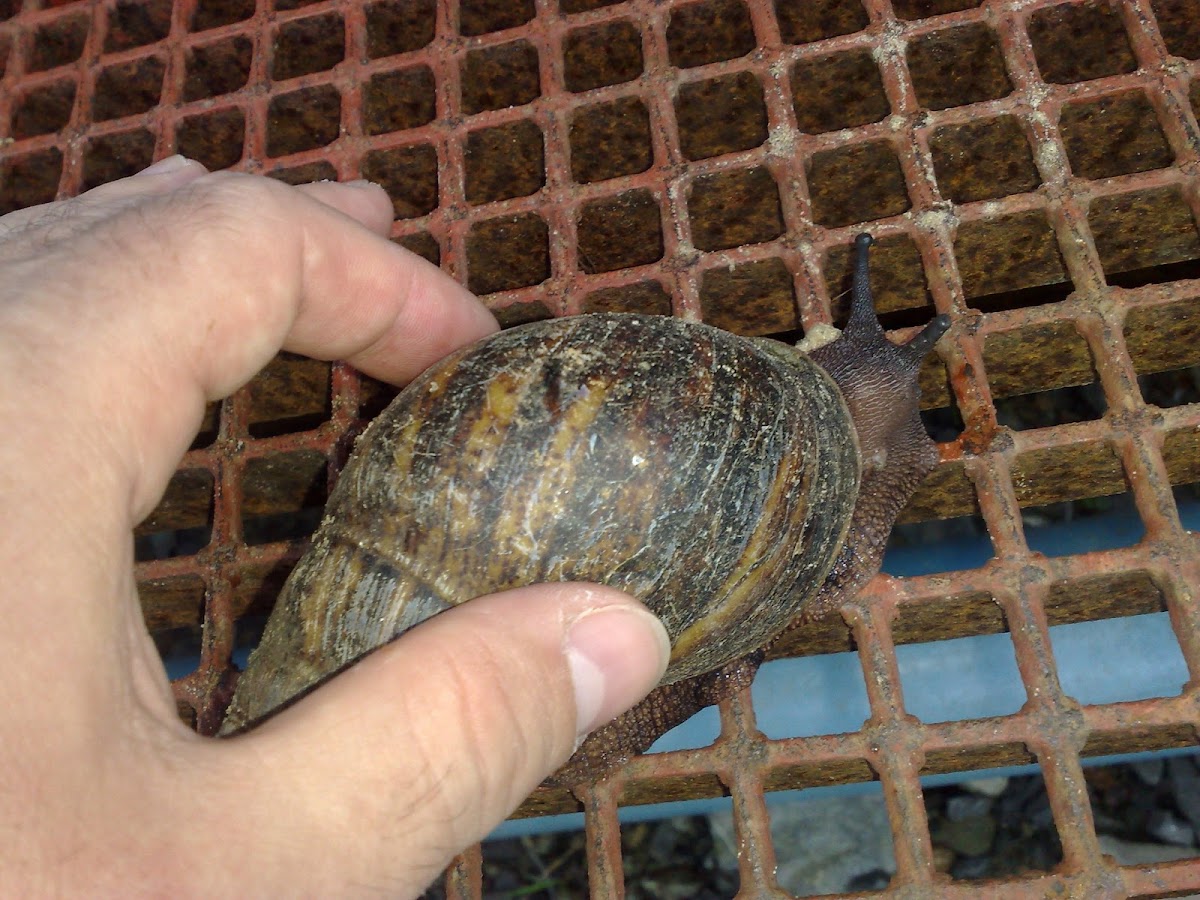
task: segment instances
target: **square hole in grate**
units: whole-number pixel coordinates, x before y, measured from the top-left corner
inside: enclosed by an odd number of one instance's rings
[[[640,30],[629,20],[620,20],[606,24],[576,29],[567,34],[564,44],[564,80],[567,91],[580,92],[600,87],[628,82],[640,76],[643,70],[643,61]]]
[[[1138,570],[1078,578],[1054,583],[1044,603],[1048,624],[1052,626],[1081,622],[1160,613],[1167,610],[1167,598],[1148,572]]]
[[[1003,610],[991,594],[985,591],[971,591],[964,593],[907,602],[902,605],[893,626],[892,638],[897,645],[915,644],[967,637],[1004,634],[1010,630]]]
[[[907,48],[907,59],[916,93],[920,104],[929,109],[940,109],[991,100],[1006,96],[1012,90],[999,42],[994,32],[987,25],[980,23],[935,32],[916,38]]]
[[[701,279],[700,300],[703,321],[718,328],[741,334],[766,335],[792,331],[800,327],[793,279],[782,259],[771,258],[764,260],[711,268],[704,272]]]
[[[209,446],[217,438],[220,420],[221,401],[215,401],[206,405],[201,423],[189,448],[190,450],[199,449]]]
[[[955,241],[954,250],[966,298],[972,307],[986,311],[1032,306],[1063,299],[1072,289],[1053,228],[1043,211],[1029,211],[999,218],[970,221],[960,225]]]
[[[1177,185],[1097,198],[1088,210],[1088,223],[1095,237],[1096,248],[1108,283],[1115,286],[1130,287],[1175,280],[1181,277],[1196,277],[1194,261],[1200,259],[1200,241],[1190,207]]]
[[[1126,93],[1063,106],[1059,124],[1072,172],[1080,178],[1100,179],[1170,166],[1175,159],[1150,101],[1142,91],[1131,91]]]
[[[211,171],[225,169],[236,165],[242,158],[245,129],[244,113],[238,108],[228,108],[209,113],[184,118],[176,128],[176,152],[200,162]]]
[[[928,288],[919,248],[909,235],[891,235],[876,240],[871,249],[871,278],[876,314],[886,329],[927,323],[935,314],[932,296]],[[826,288],[831,300],[831,316],[834,323],[840,326],[847,320],[850,308],[850,293],[853,275],[853,247],[847,243],[829,248],[824,257],[822,267]]]
[[[146,112],[158,104],[165,70],[165,61],[156,55],[104,68],[98,76],[92,101],[92,115],[96,121],[103,121]]]
[[[196,575],[188,575],[140,580],[137,587],[144,621],[164,661],[177,653],[198,656],[199,648],[186,637],[187,632],[198,632],[204,617],[205,587],[203,579]],[[178,677],[186,673],[169,670],[168,677]]]
[[[403,236],[397,239],[397,243],[436,266],[440,265],[441,253],[440,247],[436,239],[426,231]]]
[[[1026,541],[1031,549],[1048,557],[1056,557],[1133,547],[1144,538],[1145,530],[1133,504],[1131,493],[1114,496],[1084,498],[1080,500],[1022,508],[1022,518]]]
[[[76,82],[70,79],[63,79],[32,89],[18,100],[12,117],[11,136],[18,140],[58,131],[67,125],[73,108],[76,92]]]
[[[800,4],[794,0],[775,0],[775,11],[783,42],[789,44],[802,44],[863,30],[869,23],[869,18],[860,0],[809,0]]]
[[[110,53],[158,42],[166,38],[170,31],[172,10],[172,0],[141,0],[141,2],[120,2],[109,11],[108,26],[105,38],[104,51]]]
[[[871,713],[861,664],[855,652],[817,652],[795,658],[771,659],[760,668],[751,687],[757,727],[768,739],[777,740],[790,738],[853,733],[861,729]],[[846,625],[838,616],[831,616],[836,627],[844,629]],[[821,702],[813,702],[811,698],[821,698]]]
[[[979,7],[983,0],[893,0],[893,8],[899,18],[910,20],[925,18]]]
[[[323,160],[292,167],[275,167],[265,173],[270,177],[288,184],[299,185],[324,180],[338,180],[337,170],[329,163]]]
[[[1161,407],[1169,407],[1200,401],[1200,386],[1197,382],[1196,368],[1200,365],[1200,306],[1194,297],[1178,302],[1160,305],[1134,306],[1127,313],[1124,326],[1125,344],[1139,378],[1144,399]]]
[[[1123,493],[1127,488],[1119,455],[1111,445],[1101,440],[1086,440],[1080,442],[1024,451],[1014,461],[1011,472],[1015,494],[1022,507],[1048,506],[1052,504],[1081,499],[1089,499]],[[1096,511],[1106,511],[1097,503]],[[1058,518],[1065,518],[1068,513],[1064,511]]]
[[[751,168],[698,177],[693,184],[688,201],[688,214],[691,220],[693,244],[701,250],[720,250],[742,245],[770,241],[780,236],[784,230],[781,204],[774,178],[765,167]]]
[[[34,35],[32,48],[27,66],[28,71],[37,72],[72,63],[78,60],[82,54],[89,29],[89,16],[85,14],[79,15],[66,15],[49,21],[40,26]]]
[[[741,0],[704,0],[700,2],[674,8],[666,32],[670,64],[682,68],[689,68],[744,56],[756,47],[757,43],[748,10]]]
[[[468,135],[465,157],[465,194],[467,202],[473,205],[530,195],[541,189],[545,182],[545,167],[543,135],[536,123],[527,118],[507,124],[473,131]]]
[[[536,12],[534,0],[460,0],[459,32],[464,36],[475,36],[516,27],[524,24],[532,20]]]
[[[262,438],[315,429],[331,417],[330,381],[330,363],[288,353],[280,353],[247,386],[249,394],[249,431],[254,438]]]
[[[239,22],[251,17],[255,14],[256,0],[206,0],[195,5],[190,27],[192,31],[203,31]]]
[[[204,469],[182,469],[174,473],[158,505],[135,529],[135,556],[138,561],[169,558],[194,554],[207,545],[211,539],[214,481],[212,473]]]
[[[1200,786],[1200,771],[1194,754],[1139,760],[1133,764],[1091,765],[1083,769],[1101,853],[1112,856],[1118,865],[1142,865],[1200,857],[1196,839],[1200,832],[1200,808],[1196,799]]]
[[[345,27],[341,15],[330,14],[299,19],[285,23],[279,29],[274,38],[271,66],[271,79],[278,81],[331,69],[343,60],[345,53]]]
[[[186,72],[183,91],[185,101],[192,101],[233,92],[244,87],[248,79],[252,60],[253,45],[247,37],[236,36],[230,39],[190,49],[186,57]]]
[[[570,120],[569,133],[572,178],[578,183],[589,183],[644,172],[653,164],[653,150],[647,109],[641,99],[630,97],[608,103],[582,107],[574,111]]]
[[[1058,4],[1035,12],[1030,19],[1028,31],[1038,66],[1044,80],[1053,83],[1071,83],[1136,71],[1137,64],[1118,9],[1115,5],[1090,1],[1076,4]]]
[[[883,796],[877,785],[843,789],[835,794],[805,792],[791,799],[774,798],[768,809],[771,840],[778,861],[773,877],[785,896],[805,897],[850,894],[887,889],[896,868],[892,833]],[[739,840],[729,813],[721,812],[712,816],[714,830],[729,866],[736,869]]]
[[[526,896],[588,896],[588,873],[586,835],[582,829],[568,829],[508,838],[491,838],[482,845],[481,876],[481,896],[513,898]],[[435,883],[425,895],[430,898],[446,896],[440,883]],[[547,869],[547,860],[553,860],[549,873]]]
[[[896,656],[907,711],[927,724],[1011,715],[1019,711],[1028,697],[1017,666],[1015,650],[1009,634],[1003,633],[897,645]]]
[[[203,642],[201,623],[204,609],[204,581],[195,575],[178,578],[156,579],[138,584],[139,597],[144,598],[147,592],[154,598],[151,603],[142,602],[144,620],[167,671],[168,678],[175,679],[191,673],[197,668]],[[172,627],[178,620],[187,623]],[[194,715],[190,727],[195,728]]]
[[[512,300],[506,303],[489,306],[501,328],[509,328],[514,326],[547,319],[554,317],[555,313],[539,298]]]
[[[520,40],[498,46],[469,51],[466,55],[460,75],[463,113],[470,114],[528,104],[540,96],[540,82],[538,52],[528,41]]]
[[[366,7],[367,53],[371,59],[417,50],[429,44],[435,38],[436,22],[436,0],[386,0]]]
[[[1189,679],[1189,672],[1167,613],[1161,612],[1051,627],[1049,633],[1063,691],[1080,705],[1098,705],[1179,696]]]
[[[324,454],[311,450],[299,450],[253,458],[247,462],[241,476],[243,529],[244,544],[251,546],[309,536],[319,523],[327,497],[328,464]]]
[[[432,122],[436,115],[436,86],[432,70],[425,65],[411,68],[378,73],[372,76],[366,87],[363,108],[363,129],[367,135],[376,135],[418,127]]]
[[[1107,404],[1097,377],[1091,352],[1087,342],[1070,321],[1055,321],[989,334],[984,344],[983,357],[1000,424],[1018,431],[1099,419],[1107,411]]]
[[[1138,381],[1140,392],[1145,402],[1164,409],[1200,402],[1200,366],[1192,366],[1185,369],[1157,372],[1139,376]]]
[[[603,272],[653,263],[662,258],[664,246],[659,205],[648,189],[625,192],[613,198],[591,201],[583,205],[578,222],[578,251],[581,269],[589,273]]]
[[[467,239],[468,289],[477,294],[485,294],[540,284],[550,276],[549,236],[546,222],[534,213],[488,219],[473,226]]]
[[[1027,137],[1019,120],[1011,115],[937,129],[929,141],[939,187],[943,195],[957,203],[994,199],[1033,190],[1042,184]]]
[[[362,166],[362,177],[382,185],[391,197],[396,218],[402,219],[419,217],[431,212],[438,206],[438,163],[436,150],[432,145],[421,144],[412,146],[370,152],[367,156]]]
[[[602,313],[615,312],[668,315],[672,313],[671,296],[659,281],[645,281],[633,284],[610,288],[605,288],[591,292],[582,300],[580,313]]]
[[[902,169],[895,151],[888,141],[871,141],[818,152],[807,162],[806,169],[814,221],[826,227],[835,227],[885,218],[905,212],[910,206]]]
[[[360,392],[358,415],[361,420],[368,421],[381,414],[402,390],[397,386],[359,374]]]
[[[1200,0],[1151,0],[1151,7],[1157,20],[1158,27],[1169,53],[1190,59],[1200,59]]]
[[[1163,440],[1162,453],[1180,517],[1184,527],[1194,531],[1200,530],[1200,432],[1189,426],[1168,431]]]
[[[1016,431],[1020,431],[1101,419],[1107,410],[1107,404],[1100,384],[1094,381],[1089,384],[1042,391],[997,399],[995,405],[998,424]]]
[[[313,149],[330,144],[339,137],[341,124],[341,97],[337,89],[331,85],[321,85],[302,89],[273,97],[268,108],[266,152],[268,156],[276,157]]]
[[[690,83],[680,86],[674,102],[682,152],[688,159],[696,160],[748,149],[761,145],[767,138],[767,116],[762,87],[757,77],[750,71],[708,80]]]
[[[911,503],[890,533],[882,566],[884,573],[897,577],[913,577],[979,568],[996,554],[984,520],[977,512],[977,502],[968,480],[960,468],[941,466],[928,479],[929,492],[914,498],[917,505]],[[920,514],[921,506],[935,502],[939,504],[932,515]],[[961,515],[951,514],[965,509],[972,510],[975,514]],[[940,488],[943,494],[932,494]],[[919,634],[911,640],[921,640]]]
[[[1051,871],[1062,862],[1063,852],[1042,773],[996,777],[986,770],[974,773],[965,783],[922,787],[935,863],[957,882],[972,882],[987,879],[1014,878],[1024,874]],[[1007,748],[996,748],[1000,754],[1032,760],[1032,754],[1022,746],[1019,753],[1007,753]]]
[[[149,166],[153,159],[155,136],[149,130],[139,129],[132,131],[100,136],[90,140],[84,149],[82,189],[87,189],[134,174]]]
[[[814,134],[862,125],[880,120],[889,113],[890,108],[878,69],[869,51],[858,50],[829,56],[798,60],[792,69],[790,79],[793,95],[793,105],[799,129]]]
[[[709,815],[694,815],[651,821],[623,823],[621,827],[621,862],[625,892],[630,897],[732,897],[737,893],[739,882],[736,859],[727,860],[717,846],[719,839]],[[718,786],[707,789],[696,784],[699,779],[673,779],[673,794],[682,797],[713,795]],[[561,897],[584,897],[588,892],[556,889],[548,894]],[[587,834],[580,834],[586,840],[579,845],[581,855],[585,851]]]

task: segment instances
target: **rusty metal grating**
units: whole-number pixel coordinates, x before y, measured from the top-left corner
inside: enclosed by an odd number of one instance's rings
[[[384,184],[396,204],[395,240],[444,267],[486,299],[505,324],[596,309],[675,313],[748,334],[790,334],[838,316],[851,236],[866,227],[880,240],[874,270],[885,326],[905,330],[947,311],[956,324],[922,379],[929,422],[941,441],[942,463],[904,514],[908,522],[948,519],[985,532],[994,552],[984,566],[903,579],[878,578],[840,618],[792,634],[777,655],[858,652],[871,716],[857,733],[767,740],[757,729],[749,692],[721,706],[721,735],[706,748],[646,756],[583,796],[540,789],[521,814],[585,810],[592,896],[622,894],[619,804],[729,794],[739,841],[741,896],[780,896],[764,791],[879,780],[894,833],[897,872],[884,896],[990,897],[996,884],[951,881],[935,873],[920,776],[1035,761],[1041,765],[1063,853],[1059,866],[1006,881],[1005,896],[1161,896],[1200,890],[1200,861],[1118,867],[1098,849],[1080,758],[1200,744],[1200,544],[1182,525],[1176,501],[1200,482],[1200,396],[1188,369],[1200,361],[1200,0],[990,0],[375,0],[93,0],[0,0],[0,212],[49,201],[134,172],[170,152],[293,181],[366,177]],[[394,393],[348,369],[285,356],[211,413],[158,510],[140,529],[138,571],[146,619],[163,647],[198,638],[201,666],[175,685],[182,713],[211,733],[228,698],[231,653],[269,608],[358,430]],[[1166,610],[1191,679],[1178,696],[1081,707],[1060,685],[1048,628],[1054,625]],[[1007,632],[1029,701],[1014,715],[927,724],[905,711],[896,645]],[[1062,503],[1115,496],[1130,506],[1145,532],[1130,545],[1063,557],[1032,552],[1027,535]],[[446,876],[451,897],[481,895],[480,849],[474,848]],[[1091,414],[1058,403],[1064,392],[1086,391]]]

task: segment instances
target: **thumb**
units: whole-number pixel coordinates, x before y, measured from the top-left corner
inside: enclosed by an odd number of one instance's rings
[[[663,676],[670,644],[661,623],[638,602],[610,588],[566,583],[524,588],[475,600],[435,617],[357,664],[251,733],[227,743],[228,752],[249,754],[244,766],[231,767],[250,782],[235,789],[276,830],[287,821],[292,839],[274,845],[281,879],[303,870],[306,886],[325,885],[336,893],[350,884],[382,885],[404,894],[416,894],[464,847],[481,839],[568,757],[581,737],[639,701]],[[264,875],[261,852],[253,868]]]

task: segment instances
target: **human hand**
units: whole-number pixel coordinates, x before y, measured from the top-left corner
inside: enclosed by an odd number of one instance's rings
[[[200,165],[176,159],[68,200],[0,217],[0,564],[4,630],[0,637],[0,880],[13,894],[417,894],[461,848],[480,839],[570,754],[578,736],[631,706],[655,684],[666,666],[667,636],[642,605],[608,588],[564,584],[533,587],[475,601],[433,619],[371,656],[248,735],[222,741],[198,737],[180,723],[161,662],[143,624],[133,573],[131,529],[153,509],[200,424],[205,404],[244,385],[281,347],[323,359],[344,358],[372,376],[402,383],[453,349],[496,328],[486,308],[440,271],[388,241],[391,203],[376,185],[319,183],[295,188],[256,176],[206,173]]]

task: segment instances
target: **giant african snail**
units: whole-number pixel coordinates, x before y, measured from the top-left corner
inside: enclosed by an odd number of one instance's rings
[[[328,502],[326,518],[287,582],[231,702],[222,734],[248,727],[364,655],[452,605],[508,588],[546,581],[600,581],[640,597],[665,623],[674,649],[663,683],[643,703],[587,739],[557,778],[568,783],[599,777],[695,711],[748,683],[766,645],[799,616],[815,618],[839,606],[877,572],[893,519],[938,459],[918,416],[917,372],[922,359],[950,324],[939,315],[906,346],[889,343],[875,317],[868,277],[869,235],[857,238],[851,316],[839,338],[806,354],[780,342],[739,337],[709,326],[661,316],[601,314],[554,319],[499,332],[445,358],[410,384],[362,435]]]

